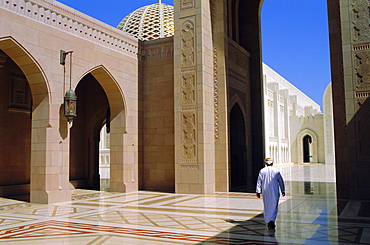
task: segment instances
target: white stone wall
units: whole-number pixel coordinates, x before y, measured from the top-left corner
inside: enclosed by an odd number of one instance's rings
[[[323,118],[323,114],[319,114],[303,116],[293,116],[290,118],[291,136],[290,140],[291,152],[291,159],[293,163],[303,163],[303,137],[308,134],[312,137],[312,142],[310,151],[311,159],[310,163],[325,163],[325,152]]]
[[[318,137],[318,147],[323,145],[323,117],[320,111],[320,106],[297,88],[272,69],[263,63],[263,68],[265,95],[265,134],[266,150],[265,155],[274,159],[276,164],[291,163],[298,163],[297,141],[296,138],[300,132],[306,128],[312,129]],[[324,148],[320,147],[316,161],[325,162],[322,158],[325,154],[322,152]]]

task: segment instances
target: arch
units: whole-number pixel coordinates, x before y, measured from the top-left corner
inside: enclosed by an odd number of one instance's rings
[[[49,135],[58,135],[58,125],[53,124],[59,121],[56,120],[52,121],[50,116],[52,112],[59,115],[59,105],[51,107],[52,99],[50,85],[46,75],[38,60],[41,60],[32,49],[28,47],[26,42],[22,39],[16,39],[12,32],[12,36],[6,36],[0,37],[0,48],[20,69],[27,80],[32,98],[32,111],[31,128],[32,132],[30,136],[31,147],[30,168],[30,202],[47,203],[65,200],[64,198],[69,199],[70,192],[67,186],[67,182],[63,182],[67,174],[59,171],[49,171],[49,165],[58,166],[64,163],[56,161],[51,161],[53,152],[48,149],[61,147],[59,140],[55,142],[55,138]],[[50,143],[55,145],[50,147]],[[48,186],[44,183],[50,183]]]
[[[309,163],[312,161],[310,160],[311,154],[312,149],[311,151],[312,137],[308,134],[303,137],[303,162],[305,163]]]
[[[312,130],[308,129],[304,129],[298,134],[296,139],[297,143],[298,163],[303,163],[305,162],[304,155],[305,148],[305,144],[310,143],[307,141],[311,140],[310,155],[310,163],[317,163],[318,161],[318,145],[317,136]]]
[[[229,114],[237,103],[240,108],[243,115],[244,120],[246,120],[246,113],[243,109],[244,107],[240,105],[243,105],[243,103],[241,99],[238,94],[235,94],[230,100],[228,111],[229,111]]]
[[[91,75],[101,87],[106,97],[110,114],[110,138],[112,146],[110,150],[110,190],[124,192],[137,190],[136,183],[133,182],[131,178],[129,184],[128,184],[126,171],[128,171],[129,167],[122,167],[130,164],[130,168],[132,168],[131,163],[127,161],[127,154],[126,149],[133,149],[131,147],[126,146],[130,143],[125,142],[126,135],[127,105],[122,88],[119,83],[108,69],[103,64],[99,64],[89,69],[80,75],[80,79],[76,87],[77,89],[79,82],[87,76]],[[104,123],[109,123],[105,120],[106,116],[106,112],[94,115],[97,124],[95,124],[96,139],[94,139],[94,146],[91,142],[90,148],[95,150],[92,156],[95,158],[98,167],[98,156],[99,150],[98,137],[100,137],[100,130]],[[93,179],[93,183],[97,183],[99,179],[97,175],[90,178],[90,180]],[[77,108],[79,102],[77,98]],[[95,166],[95,162],[91,166]],[[98,174],[98,171],[93,170]],[[97,186],[92,187],[96,188]]]
[[[122,114],[126,115],[126,102],[124,94],[122,90],[117,81],[104,65],[100,64],[88,70],[79,77],[78,82],[89,73],[94,76],[99,83],[102,87],[106,94],[108,99],[111,112],[111,118],[113,118],[119,114],[124,113]]]
[[[22,71],[26,78],[28,82],[30,87],[33,100],[33,110],[44,101],[51,102],[51,97],[49,97],[50,91],[50,87],[47,80],[45,73],[35,58],[35,54],[31,55],[32,51],[20,44],[20,42],[10,36],[0,37],[0,49],[4,51],[19,67]]]
[[[70,182],[77,188],[85,188],[99,190],[99,153],[100,131],[106,119],[109,108],[109,103],[105,92],[101,85],[91,73],[89,73],[84,77],[82,78],[75,89],[78,100],[77,101],[77,116],[73,121],[73,125],[70,131]]]

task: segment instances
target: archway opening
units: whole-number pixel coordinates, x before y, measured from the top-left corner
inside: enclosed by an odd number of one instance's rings
[[[96,79],[90,74],[88,74],[83,77],[76,88],[77,102],[77,116],[73,121],[73,125],[70,131],[70,181],[75,188],[80,188],[96,190],[100,190],[99,157],[100,132],[105,123],[109,129],[109,121],[110,109],[107,97],[102,87]]]
[[[247,153],[246,144],[246,132],[244,116],[240,107],[238,104],[235,104],[230,113],[230,191],[244,190],[247,185],[247,164],[246,151]]]
[[[25,75],[17,64],[0,49],[0,54],[3,58],[0,67],[0,105],[2,109],[0,113],[1,120],[0,129],[0,196],[27,201],[29,201],[30,185],[31,157],[31,152],[32,98],[29,84]]]
[[[110,189],[110,134],[109,129],[105,123],[100,132],[99,153],[99,164],[100,186],[100,190],[103,191],[109,191]]]
[[[312,137],[309,135],[305,135],[303,139],[303,162],[305,163],[309,163],[311,162],[312,152],[311,148],[312,142]]]

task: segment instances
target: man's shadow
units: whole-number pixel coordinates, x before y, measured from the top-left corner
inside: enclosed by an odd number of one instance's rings
[[[279,244],[275,237],[275,229],[267,229],[262,214],[260,214],[249,220],[242,221],[229,219],[224,221],[231,223],[236,225],[235,226],[216,235],[198,244],[269,244],[274,245]]]

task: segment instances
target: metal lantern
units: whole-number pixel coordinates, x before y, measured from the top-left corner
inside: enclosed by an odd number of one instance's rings
[[[77,97],[75,93],[72,89],[71,89],[67,91],[64,97],[64,115],[67,119],[69,123],[70,122],[77,116],[76,111],[76,105]]]

